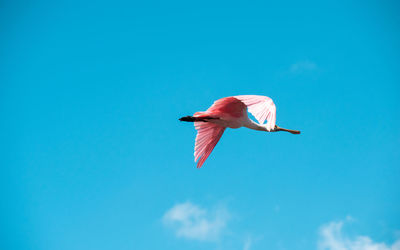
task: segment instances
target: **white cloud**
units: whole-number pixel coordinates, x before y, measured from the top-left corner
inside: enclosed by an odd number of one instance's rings
[[[307,60],[303,61],[301,61],[291,65],[290,70],[291,73],[300,73],[308,71],[312,71],[317,69],[317,65],[314,62]]]
[[[245,241],[243,248],[243,250],[250,250],[252,244],[252,240],[249,236]]]
[[[350,217],[343,221],[334,221],[322,226],[319,231],[320,237],[318,244],[318,249],[321,250],[400,250],[400,238],[391,245],[388,245],[382,242],[374,242],[370,237],[361,235],[351,238],[348,237],[342,233],[342,228],[345,222],[354,220]]]
[[[163,219],[164,224],[171,228],[175,231],[176,236],[189,239],[205,241],[213,241],[218,239],[225,228],[230,216],[228,212],[222,207],[209,210],[200,207],[190,202],[186,202],[175,205],[164,214]]]

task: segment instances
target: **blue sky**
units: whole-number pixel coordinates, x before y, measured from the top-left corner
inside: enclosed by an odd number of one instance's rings
[[[269,1],[238,2],[226,1],[40,1],[18,1],[3,1],[1,11],[0,69],[1,149],[1,166],[0,241],[1,249],[79,250],[134,249],[278,249],[313,249],[350,250],[361,249],[400,250],[400,153],[398,149],[400,141],[400,74],[400,28],[399,3],[395,1]],[[303,131],[300,136],[282,133],[264,133],[245,129],[227,130],[203,167],[197,170],[193,161],[195,131],[192,124],[178,122],[179,117],[207,109],[215,99],[240,94],[270,95],[277,106],[277,125]]]

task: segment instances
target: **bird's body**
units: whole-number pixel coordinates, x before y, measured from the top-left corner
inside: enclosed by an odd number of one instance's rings
[[[237,128],[241,127],[249,120],[247,115],[246,106],[242,102],[237,99],[233,97],[226,97],[228,98],[223,98],[217,101],[205,112],[198,112],[194,114],[194,117],[212,117],[209,119],[205,121],[217,124],[224,127]],[[215,116],[215,119],[211,118]]]
[[[192,116],[183,117],[179,120],[183,121],[194,122],[196,130],[198,131],[195,144],[195,161],[199,160],[196,167],[200,168],[204,162],[208,157],[221,137],[226,128],[235,128],[246,127],[250,129],[269,132],[286,131],[295,134],[299,134],[300,131],[291,130],[280,128],[275,125],[276,115],[276,108],[274,102],[269,97],[253,95],[241,95],[239,96],[235,96],[223,98],[216,101],[214,103],[207,111],[201,112],[197,112]],[[257,119],[258,123],[251,120],[248,116],[247,111],[248,111]],[[266,124],[263,123],[267,120]]]

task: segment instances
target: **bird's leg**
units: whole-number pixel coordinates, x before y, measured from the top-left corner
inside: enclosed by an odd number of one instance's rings
[[[294,134],[300,134],[300,131],[296,130],[287,129],[279,127],[280,126],[275,125],[275,128],[272,130],[270,131],[273,132],[284,131]]]

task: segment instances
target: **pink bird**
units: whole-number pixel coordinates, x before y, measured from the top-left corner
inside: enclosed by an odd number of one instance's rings
[[[285,131],[294,134],[300,134],[300,131],[281,128],[275,124],[276,118],[276,107],[271,98],[265,96],[251,95],[241,95],[237,96],[228,97],[217,100],[207,111],[201,112],[197,112],[192,116],[181,117],[179,121],[194,122],[195,127],[198,132],[195,141],[195,153],[194,151],[195,163],[198,159],[197,168],[200,168],[208,157],[220,139],[226,128],[235,128],[246,127],[254,130],[270,132]],[[247,111],[248,111],[257,119],[258,123],[251,120],[248,116]],[[267,120],[266,124],[263,123]]]

